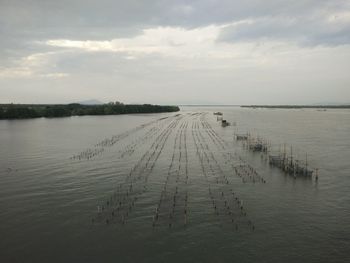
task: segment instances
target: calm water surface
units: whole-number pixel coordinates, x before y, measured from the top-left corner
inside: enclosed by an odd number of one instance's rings
[[[230,107],[218,108],[183,107],[180,113],[110,116],[90,116],[65,118],[0,121],[0,262],[350,262],[350,110],[260,110]],[[307,151],[310,165],[321,170],[319,181],[301,178],[294,179],[267,165],[261,155],[248,152],[234,140],[233,133],[255,133],[269,140],[277,149],[281,144],[293,145],[294,154],[304,156]],[[241,179],[232,169],[242,164],[254,168],[258,173],[254,180],[245,175]],[[213,111],[222,111],[226,120],[237,125],[221,128],[214,115]]]

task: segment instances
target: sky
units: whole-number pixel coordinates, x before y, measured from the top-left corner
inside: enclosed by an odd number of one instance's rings
[[[239,0],[127,0],[0,0],[0,103],[68,103],[92,99],[104,102],[119,101],[126,103],[182,104],[303,104],[328,103],[350,103],[350,0]]]

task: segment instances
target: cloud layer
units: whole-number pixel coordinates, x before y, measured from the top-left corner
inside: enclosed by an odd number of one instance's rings
[[[329,101],[350,102],[350,78],[347,72],[350,67],[350,1],[335,0],[267,1],[217,1],[213,0],[191,1],[82,1],[43,1],[39,0],[23,1],[12,0],[0,2],[0,76],[1,102],[67,102],[89,98],[130,102],[173,103],[221,103],[226,104],[255,103],[309,103]]]

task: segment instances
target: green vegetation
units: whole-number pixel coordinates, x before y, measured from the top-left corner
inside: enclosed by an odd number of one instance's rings
[[[165,106],[145,104],[133,104],[111,103],[100,105],[83,105],[75,103],[73,104],[59,104],[55,105],[33,104],[0,104],[0,119],[22,119],[26,118],[49,117],[64,117],[71,116],[94,115],[113,115],[122,114],[145,113],[150,113],[173,112],[179,111],[179,106]]]
[[[262,108],[281,109],[299,109],[306,108],[325,109],[350,109],[350,105],[243,105],[240,107],[251,108]]]

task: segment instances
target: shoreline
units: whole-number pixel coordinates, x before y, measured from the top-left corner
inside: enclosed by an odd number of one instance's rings
[[[350,109],[350,105],[242,105],[239,107],[244,108],[258,108],[277,109]]]

